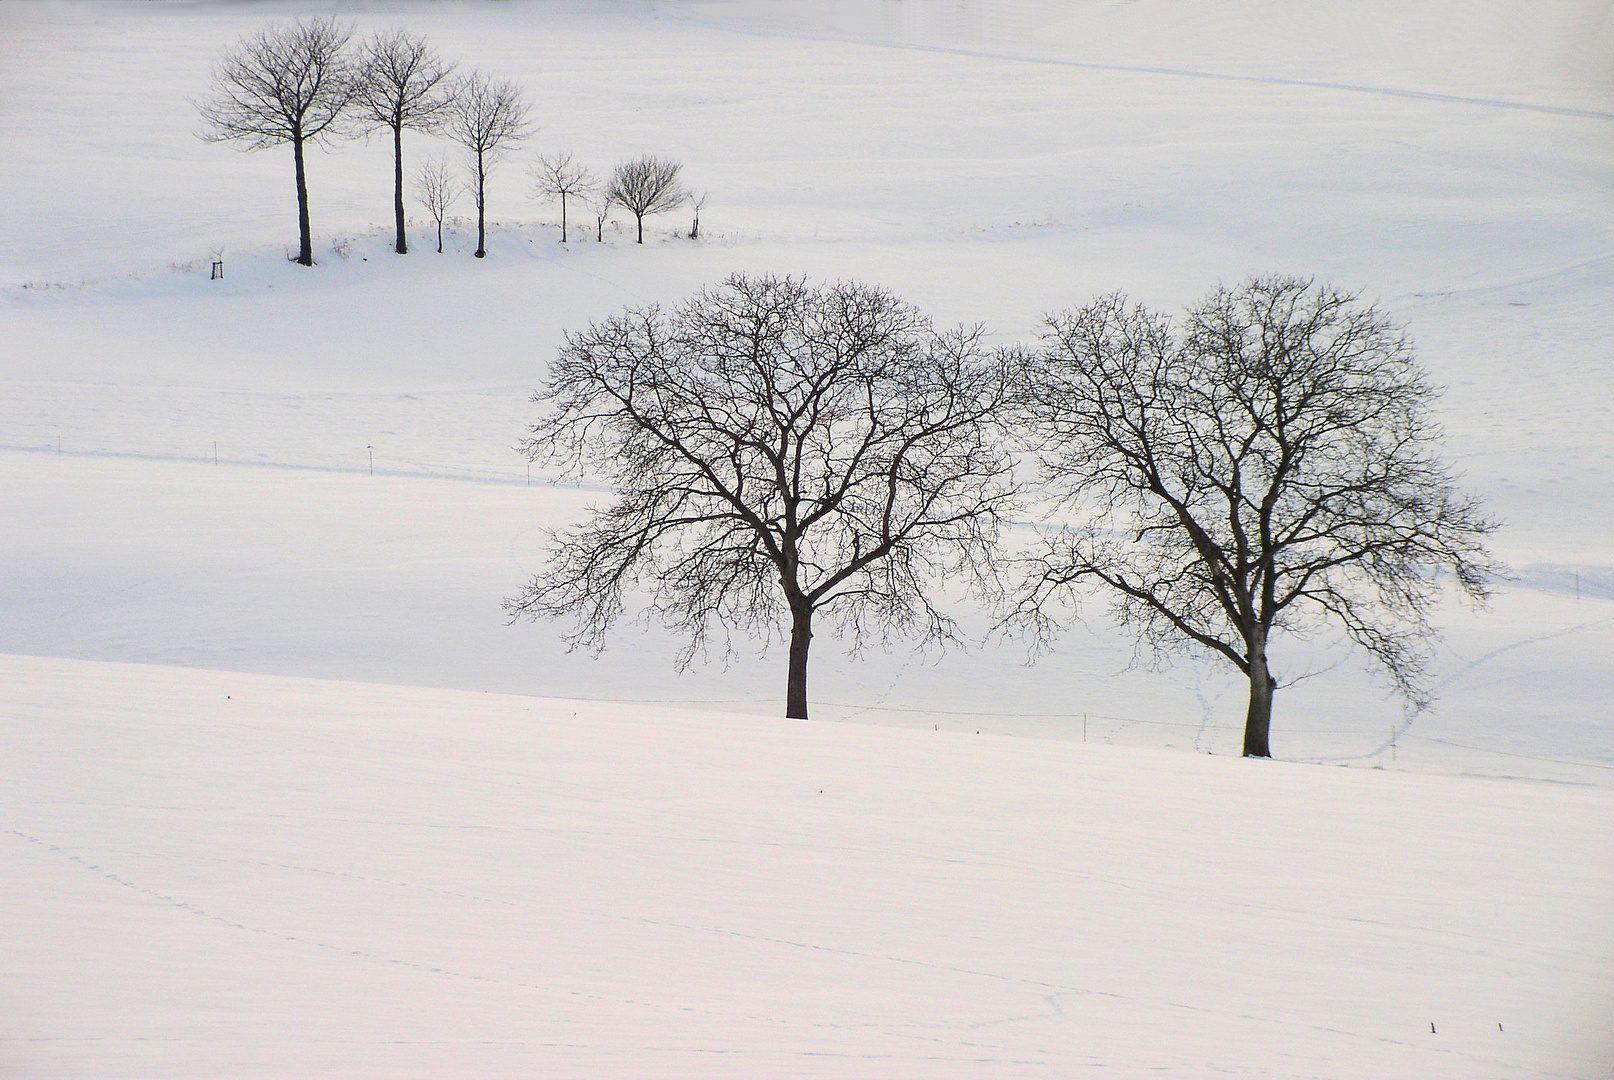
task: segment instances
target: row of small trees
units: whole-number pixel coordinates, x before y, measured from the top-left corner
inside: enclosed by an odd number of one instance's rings
[[[293,152],[299,224],[299,264],[313,265],[305,155],[308,145],[385,130],[391,134],[394,170],[393,201],[396,253],[408,253],[404,192],[403,133],[405,129],[445,136],[462,146],[467,156],[468,187],[477,208],[477,258],[486,255],[486,196],[489,173],[504,154],[532,132],[528,106],[518,84],[473,71],[461,74],[422,37],[400,30],[380,32],[355,45],[351,28],[331,18],[266,26],[226,51],[215,67],[211,94],[196,103],[204,122],[202,139],[238,142],[248,151],[289,144]],[[689,201],[697,212],[691,236],[699,233],[699,210],[705,198],[691,196],[679,183],[680,164],[650,155],[619,165],[606,184],[565,155],[540,159],[533,168],[535,194],[561,200],[563,241],[567,199],[578,198],[595,205],[599,232],[612,206],[619,205],[635,214],[641,244],[644,218]],[[415,192],[438,225],[438,251],[442,251],[442,222],[461,186],[445,160],[435,159],[417,171]]]
[[[1250,684],[1243,753],[1269,757],[1274,678],[1267,648],[1275,631],[1304,632],[1332,621],[1379,663],[1411,701],[1425,695],[1431,612],[1448,572],[1460,591],[1479,601],[1497,567],[1482,542],[1494,527],[1440,459],[1431,388],[1403,329],[1349,293],[1294,277],[1264,277],[1212,292],[1177,322],[1115,294],[1049,318],[1036,347],[986,349],[977,330],[942,331],[884,290],[854,283],[814,287],[798,279],[734,277],[674,309],[634,308],[568,336],[537,399],[546,409],[523,446],[530,457],[615,486],[616,500],[583,525],[556,538],[547,567],[506,603],[512,617],[576,617],[575,642],[599,647],[634,588],[648,590],[652,611],[689,640],[686,663],[715,630],[782,634],[790,643],[785,715],[806,719],[808,655],[817,625],[826,621],[856,639],[899,632],[946,639],[956,631],[936,594],[944,580],[973,582],[1015,624],[1045,642],[1086,582],[1108,590],[1120,620],[1154,648],[1185,646],[1233,664]],[[1039,551],[1006,560],[999,530],[1034,494],[1064,509],[1069,525],[1045,529]],[[1027,458],[1040,468],[1040,484],[1021,482]]]
[[[618,165],[607,180],[602,180],[569,153],[542,156],[529,165],[531,197],[558,202],[561,208],[561,243],[569,242],[569,206],[580,201],[593,216],[597,240],[603,242],[604,226],[614,207],[620,206],[636,216],[638,243],[643,244],[644,218],[687,205],[694,213],[689,239],[700,238],[700,214],[707,196],[690,193],[679,183],[681,163],[649,154]],[[438,155],[421,164],[415,176],[415,196],[437,227],[437,252],[443,251],[443,229],[449,211],[464,187],[446,159]]]
[[[665,213],[687,204],[694,214],[689,237],[698,240],[700,233],[699,216],[708,196],[690,192],[680,183],[681,163],[662,157],[647,155],[618,165],[608,179],[602,180],[585,166],[575,161],[570,153],[541,157],[529,166],[533,196],[559,201],[562,210],[561,241],[567,242],[567,204],[570,199],[581,201],[591,210],[595,218],[597,240],[603,240],[603,226],[612,206],[620,206],[634,215],[637,225],[637,242],[643,244],[643,225],[645,217]]]

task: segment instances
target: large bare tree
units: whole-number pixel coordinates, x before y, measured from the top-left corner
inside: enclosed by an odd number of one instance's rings
[[[330,18],[272,25],[242,39],[222,56],[214,68],[211,96],[196,103],[205,123],[200,137],[208,141],[236,141],[250,152],[289,143],[293,150],[300,242],[297,262],[309,267],[313,261],[305,156],[306,145],[339,133],[341,121],[353,100],[361,71],[349,44],[352,29]]]
[[[646,155],[618,165],[614,171],[608,190],[610,200],[633,213],[637,223],[637,243],[643,243],[643,221],[646,216],[663,213],[676,208],[688,197],[679,180],[682,163],[651,155]]]
[[[400,30],[375,33],[362,47],[362,77],[356,86],[355,113],[360,125],[369,130],[388,129],[392,134],[394,167],[395,252],[407,254],[402,137],[404,129],[428,132],[439,130],[452,102],[451,64],[445,64],[425,38]]]
[[[690,641],[686,664],[714,629],[789,633],[786,716],[807,718],[809,650],[817,620],[828,620],[855,639],[909,630],[933,639],[951,636],[954,625],[933,596],[941,579],[989,581],[1000,516],[1014,499],[1009,458],[994,427],[1010,385],[1008,357],[982,348],[973,332],[937,333],[920,314],[880,289],[854,283],[815,287],[795,279],[733,277],[672,310],[631,309],[568,337],[539,400],[547,411],[523,446],[531,458],[561,461],[576,474],[612,483],[616,500],[586,524],[555,539],[549,565],[506,605],[513,617],[576,616],[575,642],[598,646],[621,611],[629,589],[647,587],[655,614]]]
[[[574,161],[572,154],[568,153],[541,156],[529,166],[533,197],[559,200],[562,211],[562,244],[567,242],[567,212],[569,199],[587,200],[598,186],[598,180],[588,167]]]
[[[1182,327],[1116,294],[1050,319],[1042,350],[1025,358],[1020,381],[1021,412],[1054,492],[1079,513],[1098,514],[1096,523],[1051,537],[1018,611],[1047,630],[1046,604],[1088,579],[1109,587],[1119,619],[1152,647],[1190,646],[1225,658],[1249,679],[1243,754],[1269,757],[1274,679],[1268,658],[1273,631],[1307,631],[1331,620],[1381,664],[1398,689],[1417,702],[1425,692],[1429,614],[1442,592],[1442,570],[1471,598],[1482,599],[1496,566],[1482,545],[1492,527],[1474,498],[1456,492],[1451,471],[1439,458],[1440,432],[1430,413],[1435,397],[1403,329],[1351,294],[1299,278],[1272,276],[1217,290],[1189,311]]]
[[[528,110],[519,85],[511,81],[491,79],[477,70],[455,81],[446,129],[450,137],[466,149],[471,159],[471,190],[478,211],[478,240],[475,257],[482,258],[486,255],[485,232],[486,182],[490,171],[505,152],[529,133]]]

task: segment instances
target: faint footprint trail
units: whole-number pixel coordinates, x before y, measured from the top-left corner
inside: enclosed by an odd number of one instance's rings
[[[1592,630],[1600,630],[1614,623],[1614,619],[1600,619],[1577,624],[1543,634],[1525,637],[1485,653],[1460,667],[1437,684],[1437,690],[1443,692],[1469,674],[1503,654],[1525,647]],[[1415,713],[1407,719],[1407,727],[1419,713]]]
[[[713,1009],[599,993],[553,982],[542,983],[463,970],[428,961],[419,961],[242,922],[206,909],[184,898],[141,883],[103,865],[100,857],[77,854],[62,846],[18,829],[0,827],[0,835],[14,838],[64,860],[118,888],[127,890],[217,926],[367,963],[399,967],[425,975],[539,992],[557,997],[590,1001],[603,1005],[624,1005],[650,1010],[669,1010],[715,1018],[722,1015]],[[1039,994],[1069,997],[1089,995],[1127,1000],[1126,995],[891,955],[880,954],[726,928],[622,914],[617,921],[699,934],[739,938],[764,944],[967,975],[1023,987]],[[425,888],[436,894],[489,903],[507,903],[467,894]],[[326,874],[333,871],[261,862],[254,864]],[[336,872],[334,875],[377,883],[387,879]],[[752,1011],[747,1018],[772,1023],[782,1022],[775,1017]],[[255,865],[249,861],[222,859],[216,861]],[[1019,1017],[1004,1017],[992,1022],[1011,1022]],[[402,882],[389,882],[402,887],[418,888]]]
[[[1161,66],[1132,65],[1063,59],[926,44],[725,26],[687,17],[670,17],[669,20],[752,37],[833,42],[876,48],[1067,68],[1278,86],[1289,86],[1544,114],[1577,118],[1614,121],[1614,112],[1396,88],[1327,81],[1248,75]]]
[[[1559,638],[1592,630],[1599,630],[1614,624],[1613,618],[1585,622],[1540,635],[1525,637],[1494,649],[1464,664],[1436,684],[1436,694],[1442,693],[1470,674],[1486,665],[1498,657],[1515,650],[1547,642]],[[1425,709],[1411,709],[1401,723],[1394,728],[1395,737],[1405,736]],[[1358,760],[1377,756],[1390,750],[1394,739],[1386,738],[1377,748],[1367,753],[1341,758],[1330,758],[1329,761]],[[1467,747],[1504,756],[1556,761],[1562,764],[1585,765],[1590,764],[1479,748]],[[1606,766],[1589,765],[1600,769]]]

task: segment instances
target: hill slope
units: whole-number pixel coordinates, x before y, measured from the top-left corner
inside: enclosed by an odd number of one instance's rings
[[[1600,1076],[1611,1057],[1606,1017],[1614,1001],[1614,930],[1603,916],[1614,889],[1614,796],[1598,789],[1334,769],[969,734],[816,724],[620,705],[10,657],[0,745],[9,777],[5,799],[0,1071],[16,1076],[1051,1076],[1451,1077]]]

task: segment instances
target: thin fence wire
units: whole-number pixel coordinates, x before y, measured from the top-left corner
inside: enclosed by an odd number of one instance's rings
[[[1538,761],[1569,766],[1614,771],[1614,765],[1579,761],[1539,755],[1535,755],[1499,750],[1460,743],[1438,737],[1420,735],[1413,733],[1401,733],[1397,739],[1411,738],[1461,749],[1487,754]]]
[[[856,703],[814,699],[809,704],[818,707],[866,712],[871,711],[920,716],[965,717],[980,719],[1060,719],[1072,721],[1103,721],[1124,726],[1139,725],[1208,731],[1243,732],[1243,726],[1202,722],[1149,719],[1088,712],[1024,712],[944,709]],[[1614,765],[1487,748],[1407,731],[1397,731],[1395,738],[1398,743],[1411,739],[1479,753],[1575,767],[1614,771]],[[763,709],[775,707],[776,701],[750,698],[694,699],[584,697],[569,695],[569,699],[607,704],[643,704],[679,707],[702,706],[748,706]],[[1375,737],[1375,733],[1365,728],[1339,729],[1306,729],[1284,728],[1284,736],[1322,735]]]

